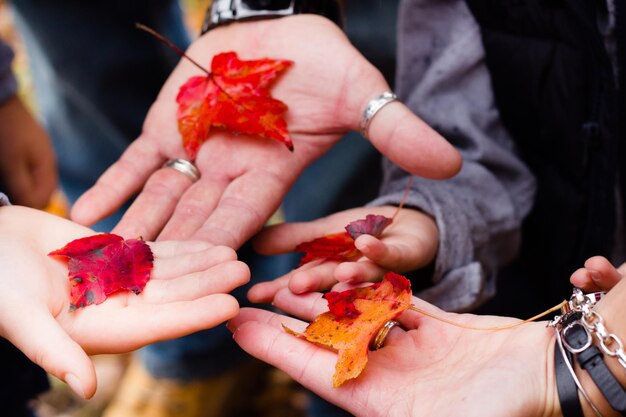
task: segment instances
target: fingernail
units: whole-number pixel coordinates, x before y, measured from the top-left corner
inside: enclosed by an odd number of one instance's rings
[[[65,381],[68,386],[78,395],[82,398],[85,398],[84,390],[80,381],[74,374],[71,373],[67,373],[65,377]]]

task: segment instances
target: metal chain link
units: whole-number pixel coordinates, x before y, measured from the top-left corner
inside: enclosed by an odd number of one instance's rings
[[[580,321],[588,331],[590,331],[597,339],[603,352],[608,356],[616,358],[626,373],[626,353],[622,342],[617,335],[609,332],[604,323],[604,319],[597,311],[593,310],[593,306],[601,297],[603,293],[596,293],[584,295],[580,289],[575,288],[568,304],[569,311],[582,313]]]

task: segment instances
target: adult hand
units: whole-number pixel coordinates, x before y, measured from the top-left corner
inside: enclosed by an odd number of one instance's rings
[[[201,148],[195,162],[203,176],[196,183],[172,169],[161,169],[164,162],[172,158],[185,158],[176,118],[177,105],[175,99],[179,89],[191,76],[202,75],[200,69],[183,59],[165,84],[149,112],[141,135],[122,156],[75,205],[72,212],[73,219],[83,224],[90,224],[112,212],[133,194],[143,189],[114,231],[125,236],[141,235],[150,239],[193,238],[227,245],[236,248],[258,231],[279,205],[284,195],[304,168],[324,153],[348,130],[358,130],[362,112],[369,101],[389,88],[382,75],[351,45],[342,31],[325,18],[313,15],[301,15],[277,19],[233,24],[212,30],[193,43],[187,53],[208,69],[214,54],[235,50],[241,59],[276,58],[293,60],[295,64],[272,86],[272,95],[290,106],[285,118],[296,149],[292,154],[279,142],[255,137],[237,136],[215,131]],[[369,129],[370,140],[380,151],[409,172],[432,178],[445,178],[457,173],[461,163],[459,153],[400,102],[393,102],[384,107],[373,120]]]
[[[0,184],[5,192],[9,195],[12,203],[42,209],[49,203],[51,196],[57,185],[56,161],[53,148],[49,137],[45,131],[26,108],[18,97],[14,97],[0,105]]]
[[[282,324],[301,332],[307,323],[260,309],[242,309],[239,315],[229,322],[235,341],[250,354],[283,370],[306,387],[331,402],[357,416],[445,416],[488,417],[515,416],[524,417],[561,415],[553,368],[553,354],[554,342],[552,330],[546,328],[545,323],[529,323],[513,329],[497,331],[482,331],[462,329],[412,311],[405,312],[399,319],[405,330],[396,327],[391,330],[383,347],[379,351],[370,352],[366,369],[358,378],[338,388],[332,388],[332,377],[337,357],[334,352],[284,332]],[[288,313],[307,320],[327,309],[325,302],[315,293],[298,296],[284,289],[277,294],[273,304]],[[486,327],[506,325],[518,321],[510,318],[446,313],[414,297],[413,305],[443,318],[469,326]]]
[[[50,251],[60,248],[71,240],[93,234],[91,230],[55,216],[22,207],[10,206],[0,208],[0,335],[7,339],[48,372],[65,381],[82,397],[90,398],[96,390],[96,375],[88,354],[128,352],[150,343],[181,336],[214,326],[234,316],[239,308],[237,301],[226,293],[249,281],[248,266],[235,260],[237,256],[232,249],[198,241],[149,243],[156,259],[151,279],[139,295],[128,292],[120,292],[110,295],[102,304],[89,306],[70,312],[70,290],[66,263],[47,256]]]
[[[385,272],[391,270],[398,273],[402,273],[415,270],[428,264],[434,259],[439,242],[437,226],[431,217],[419,211],[405,208],[400,210],[394,220],[384,231],[380,239],[370,235],[359,236],[354,243],[363,256],[354,262],[341,262],[333,260],[312,261],[272,281],[257,284],[250,289],[247,297],[253,302],[270,302],[280,288],[288,287],[293,293],[300,294],[312,291],[320,291],[328,289],[338,282],[357,283],[367,281],[373,282],[381,279]],[[298,244],[334,233],[342,232],[349,223],[364,218],[369,214],[377,214],[391,217],[397,212],[397,207],[386,206],[384,207],[366,207],[347,210],[314,221],[303,223],[286,223],[271,227],[263,231],[254,241],[254,248],[262,254],[269,255],[292,252]]]

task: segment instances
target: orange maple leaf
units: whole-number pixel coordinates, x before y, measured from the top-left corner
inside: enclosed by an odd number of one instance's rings
[[[283,114],[288,108],[284,103],[271,97],[268,89],[270,85],[280,73],[292,65],[293,61],[266,59],[243,61],[233,51],[214,55],[211,65],[211,70],[208,75],[191,77],[180,89],[176,99],[178,104],[178,127],[183,139],[184,148],[190,159],[194,160],[201,144],[206,142],[212,127],[222,128],[232,133],[259,136],[280,141],[293,151],[293,143],[288,133]]]
[[[297,333],[283,326],[287,332],[305,338],[310,341],[332,348],[338,352],[338,358],[333,379],[333,387],[339,387],[348,380],[358,377],[364,369],[367,363],[368,348],[371,340],[386,322],[397,317],[410,306],[412,294],[409,280],[398,274],[390,272],[384,276],[382,281],[367,287],[353,289],[341,292],[329,292],[324,296],[328,301],[330,311],[324,313],[315,318],[308,326],[303,333]]]

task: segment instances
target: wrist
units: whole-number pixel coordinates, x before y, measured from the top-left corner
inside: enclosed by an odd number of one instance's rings
[[[214,0],[207,11],[201,33],[203,34],[217,27],[235,22],[279,18],[299,14],[315,14],[323,16],[336,23],[339,27],[343,27],[343,18],[341,1],[335,0]]]

